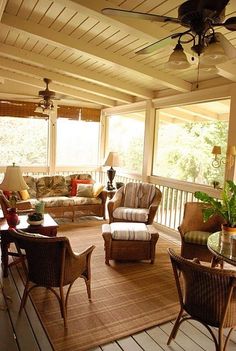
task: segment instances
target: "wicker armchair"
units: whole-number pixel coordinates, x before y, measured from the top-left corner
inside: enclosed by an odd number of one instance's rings
[[[18,215],[19,214],[25,214],[32,213],[34,210],[31,205],[30,202],[26,202],[22,201],[23,202],[17,202],[16,206]],[[8,208],[10,208],[11,207],[9,201],[5,196],[1,190],[0,191],[0,206],[1,206],[4,218],[6,217]]]
[[[178,228],[179,232],[181,236],[181,256],[190,259],[197,257],[198,259],[203,261],[210,262],[213,256],[207,247],[207,240],[210,234],[221,230],[221,226],[224,222],[223,218],[218,215],[215,215],[205,223],[203,220],[202,208],[207,206],[206,204],[198,202],[186,202],[184,208],[184,213],[183,217],[182,222]]]
[[[162,193],[155,185],[147,183],[134,183],[130,182],[132,183],[128,183],[117,190],[114,196],[108,203],[109,223],[116,222],[141,222],[147,224],[152,224],[162,197]]]
[[[172,265],[177,287],[180,305],[180,310],[173,328],[167,343],[169,345],[172,339],[176,337],[180,325],[184,320],[193,319],[202,323],[209,331],[214,341],[216,351],[226,351],[226,347],[231,333],[236,327],[236,271],[224,270],[202,266],[201,264],[193,262],[176,255],[172,249],[168,249]],[[210,327],[214,327],[218,328],[218,341],[217,339]],[[223,328],[230,328],[230,329],[224,341]],[[182,316],[186,311],[188,315]],[[184,284],[180,283],[183,278]]]
[[[91,299],[91,276],[90,263],[92,251],[94,250],[95,246],[90,247],[81,253],[74,253],[71,248],[68,238],[64,237],[46,237],[39,234],[32,234],[12,229],[10,233],[16,245],[19,254],[22,258],[23,256],[22,248],[25,252],[28,265],[22,260],[23,267],[26,274],[26,283],[20,307],[20,312],[25,305],[29,292],[36,287],[45,287],[53,292],[56,296],[59,302],[62,317],[64,320],[64,325],[67,329],[67,306],[69,293],[73,284],[77,278],[83,278],[86,284],[88,298]],[[69,284],[66,295],[64,298],[63,287]],[[59,287],[59,292],[54,289]]]

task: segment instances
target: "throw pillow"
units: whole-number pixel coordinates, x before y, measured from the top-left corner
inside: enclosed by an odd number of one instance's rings
[[[77,192],[76,196],[81,197],[93,197],[93,184],[84,184],[78,183],[77,186]]]
[[[30,197],[29,192],[27,190],[23,190],[19,192],[20,194],[21,199],[24,200],[28,200]]]
[[[72,196],[76,196],[77,194],[77,184],[91,184],[92,182],[92,180],[88,179],[72,179],[71,182],[71,190],[70,195]]]
[[[94,197],[98,197],[101,192],[103,191],[104,187],[104,185],[100,183],[94,183],[93,188],[93,195]]]

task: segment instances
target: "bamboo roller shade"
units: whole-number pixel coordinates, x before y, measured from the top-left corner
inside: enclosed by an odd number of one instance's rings
[[[0,116],[18,117],[22,117],[26,118],[29,117],[44,118],[48,118],[48,116],[40,113],[34,112],[36,107],[37,107],[37,103],[29,102],[16,101],[4,100],[0,100]],[[58,105],[57,115],[61,118],[67,118],[77,120],[89,121],[96,122],[100,122],[100,117],[101,111],[100,109],[72,106]]]

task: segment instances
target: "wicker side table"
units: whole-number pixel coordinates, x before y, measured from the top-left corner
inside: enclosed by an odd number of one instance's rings
[[[153,225],[147,225],[146,228],[150,235],[150,240],[118,240],[113,238],[112,233],[112,227],[113,223],[109,224],[102,224],[102,233],[104,241],[105,257],[105,263],[109,265],[109,260],[149,260],[153,265],[155,258],[155,249],[156,245],[159,235],[156,229]],[[130,223],[126,222],[125,225],[129,228]]]

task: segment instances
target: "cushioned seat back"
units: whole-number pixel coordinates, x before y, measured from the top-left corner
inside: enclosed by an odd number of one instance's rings
[[[150,184],[146,183],[127,183],[125,187],[124,203],[124,207],[135,208],[148,208],[152,202],[156,192],[156,188],[155,185]]]
[[[221,216],[217,215],[213,215],[208,221],[204,222],[202,210],[210,206],[206,204],[198,202],[188,202],[185,204],[183,220],[180,226],[181,229],[183,233],[185,233],[191,231],[199,231],[210,232],[212,233],[221,230],[221,224],[224,223],[224,219]]]

